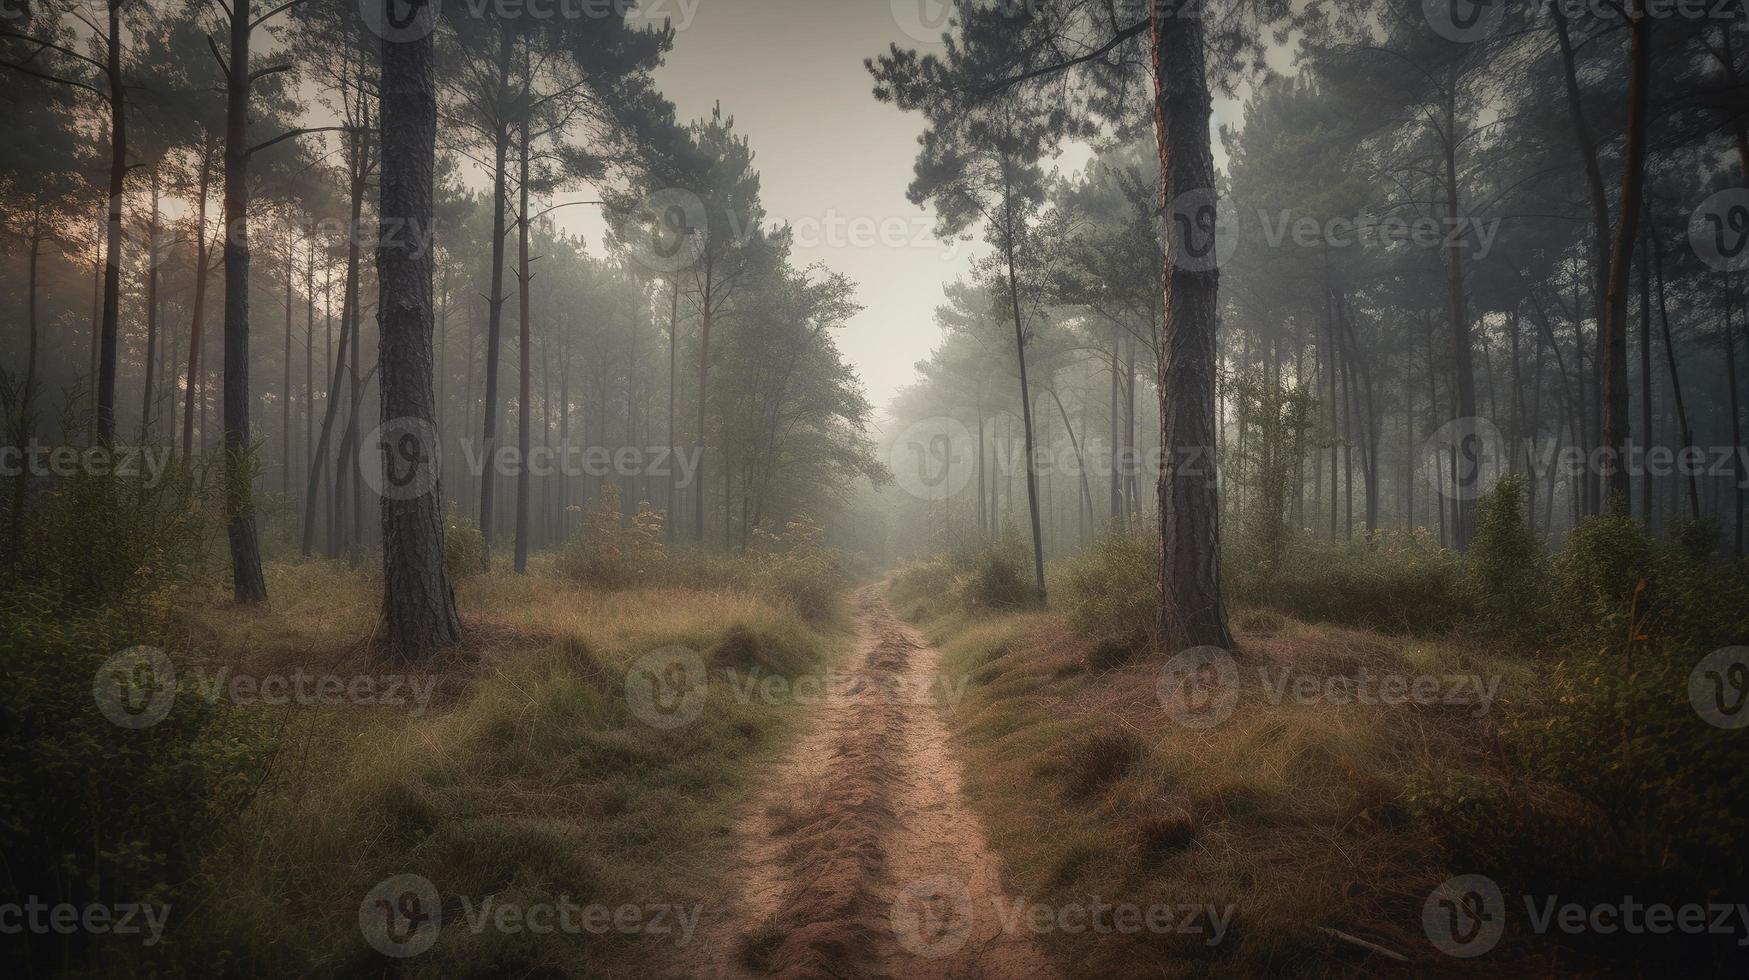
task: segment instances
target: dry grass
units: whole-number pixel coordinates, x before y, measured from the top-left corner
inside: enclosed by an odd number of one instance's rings
[[[1069,975],[1160,976],[1392,973],[1402,966],[1330,937],[1325,927],[1363,937],[1409,956],[1420,970],[1445,973],[1463,965],[1435,951],[1421,931],[1422,901],[1449,874],[1439,844],[1419,832],[1403,801],[1405,788],[1428,772],[1455,771],[1498,775],[1494,716],[1444,704],[1300,704],[1274,695],[1263,673],[1353,678],[1364,673],[1499,675],[1498,699],[1533,697],[1537,686],[1527,666],[1446,644],[1383,637],[1355,630],[1304,625],[1267,611],[1235,615],[1240,696],[1229,719],[1204,731],[1180,726],[1163,713],[1156,686],[1166,655],[1113,657],[1048,613],[972,620],[950,615],[923,624],[945,646],[944,670],[971,679],[966,696],[950,718],[967,762],[967,785],[1006,863],[1011,891],[1049,905],[1112,902],[1233,906],[1233,921],[1223,942],[1210,946],[1206,934],[1048,934],[1043,937]]]
[[[712,682],[702,715],[691,725],[660,731],[632,718],[624,691],[627,668],[640,653],[665,646],[685,646],[707,657],[727,643],[741,662],[781,675],[807,670],[841,644],[836,627],[815,627],[759,598],[731,592],[625,591],[599,595],[548,577],[490,574],[464,582],[458,596],[468,640],[435,669],[438,693],[428,713],[376,704],[277,709],[284,724],[282,750],[259,798],[210,865],[210,907],[195,917],[209,932],[199,942],[222,951],[214,972],[259,975],[380,975],[391,962],[368,949],[358,928],[359,903],[373,884],[407,872],[429,877],[443,897],[446,926],[433,950],[393,965],[412,975],[665,975],[688,954],[675,935],[472,933],[463,922],[464,904],[483,901],[701,907],[707,923],[721,889],[725,834],[754,762],[779,747],[796,708],[739,701],[728,684]],[[377,661],[369,640],[376,621],[374,576],[325,562],[269,568],[270,605],[250,611],[221,600],[194,604],[183,621],[187,641],[198,659],[239,672],[380,675],[406,671]]]

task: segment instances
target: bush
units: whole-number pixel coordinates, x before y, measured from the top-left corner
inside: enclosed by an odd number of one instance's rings
[[[272,741],[228,703],[195,696],[176,697],[161,722],[131,729],[109,721],[93,691],[100,674],[119,681],[129,709],[175,681],[150,670],[121,675],[111,657],[136,647],[152,649],[168,644],[171,601],[199,579],[215,507],[180,474],[155,490],[109,478],[75,477],[47,495],[24,529],[25,574],[6,572],[0,594],[0,830],[9,892],[55,904],[167,903],[181,909],[201,885],[199,855],[215,831],[233,819],[253,794]],[[106,947],[52,935],[24,955],[61,966],[30,973],[99,973]],[[173,944],[146,952],[157,959],[174,956]],[[172,656],[169,663],[182,674],[187,665]]]
[[[1506,474],[1498,480],[1477,502],[1474,532],[1467,557],[1469,591],[1481,627],[1528,639],[1548,629],[1547,560],[1526,519],[1527,481],[1522,474]]]
[[[621,521],[621,489],[615,484],[606,484],[589,510],[586,519],[560,556],[560,568],[568,577],[583,583],[606,589],[618,589],[655,584],[662,578],[666,556],[662,541],[663,527],[661,514],[645,511],[628,523]]]
[[[444,519],[444,534],[445,564],[450,581],[454,583],[487,569],[488,556],[482,532],[472,520],[464,515],[452,504],[446,512]]]
[[[1159,540],[1153,527],[1114,528],[1101,535],[1090,549],[1063,562],[1057,594],[1061,597],[1066,619],[1070,627],[1091,638],[1111,641],[1129,650],[1149,648],[1157,630]]]
[[[1347,543],[1320,541],[1301,536],[1289,544],[1280,563],[1229,561],[1229,586],[1234,603],[1270,610],[1300,619],[1401,633],[1427,634],[1445,631],[1471,614],[1462,558],[1438,545],[1424,528],[1410,532],[1381,529],[1365,540]]]
[[[645,510],[626,524],[621,521],[618,488],[610,485],[591,509],[587,521],[560,556],[560,571],[574,580],[598,588],[669,587],[703,589],[739,589],[787,603],[809,619],[825,618],[834,609],[845,583],[841,558],[823,545],[823,530],[807,514],[794,516],[779,534],[756,528],[745,551],[730,556],[695,550],[670,550],[664,543],[663,515]]]
[[[962,580],[960,591],[962,605],[969,609],[995,611],[1017,609],[1036,604],[1037,600],[1029,551],[1016,534],[1005,534],[965,555],[966,572]]]

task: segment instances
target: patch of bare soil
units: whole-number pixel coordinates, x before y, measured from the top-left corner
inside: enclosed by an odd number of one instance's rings
[[[947,748],[947,732],[939,707],[946,687],[938,671],[939,653],[897,617],[872,587],[856,594],[858,642],[840,677],[834,678],[788,757],[774,764],[737,829],[742,866],[718,921],[706,924],[702,937],[710,976],[990,978],[1048,978],[1056,975],[1022,929],[1003,930],[1001,916],[1015,905],[1001,890],[998,866],[976,815],[961,796],[959,765]]]

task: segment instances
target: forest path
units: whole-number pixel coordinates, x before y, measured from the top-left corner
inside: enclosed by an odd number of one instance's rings
[[[855,592],[857,638],[854,651],[810,717],[788,756],[772,764],[736,829],[740,865],[730,876],[737,885],[720,920],[703,927],[710,976],[993,978],[1048,978],[1057,976],[1023,930],[1001,928],[1001,916],[1017,907],[1001,890],[999,864],[990,851],[979,819],[961,795],[959,765],[950,753],[940,705],[948,689],[939,671],[940,653],[895,614],[872,585]]]

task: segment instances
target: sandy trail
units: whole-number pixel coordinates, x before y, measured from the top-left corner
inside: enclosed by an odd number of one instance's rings
[[[724,916],[704,928],[705,975],[798,977],[1049,978],[1056,975],[1022,929],[1003,931],[997,913],[1012,908],[978,818],[961,796],[959,765],[947,749],[939,655],[870,587],[856,593],[857,646],[787,757],[772,765],[737,829],[742,860]]]

